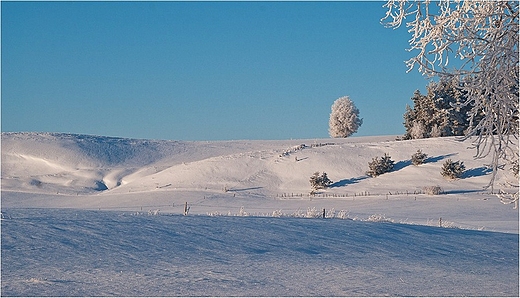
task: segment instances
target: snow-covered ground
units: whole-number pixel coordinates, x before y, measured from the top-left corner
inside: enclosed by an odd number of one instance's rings
[[[224,217],[165,215],[154,216],[129,212],[41,209],[12,209],[6,214],[11,218],[2,220],[2,296],[255,296],[518,296],[518,234],[513,234],[386,223],[376,223],[349,220],[252,217]]]
[[[474,160],[470,141],[460,142],[453,137],[396,142],[394,137],[362,137],[342,139],[265,141],[228,141],[196,142],[140,140],[65,134],[33,133],[2,133],[2,295],[35,296],[152,296],[204,295],[219,296],[384,296],[442,296],[447,295],[518,296],[518,211],[483,189],[492,174],[484,167],[488,160]],[[368,161],[387,152],[396,163],[394,171],[375,178],[367,177]],[[440,168],[447,158],[463,161],[467,169],[461,180],[447,180],[440,175]],[[335,184],[311,197],[309,178],[315,171],[326,172]],[[411,165],[410,158],[419,148],[430,156],[427,162],[419,166]],[[504,172],[497,177],[496,187],[508,192],[518,191],[502,186],[507,181],[515,181],[511,174]],[[430,196],[422,193],[424,187],[439,185],[445,194]],[[182,216],[186,202],[189,208],[188,216]]]

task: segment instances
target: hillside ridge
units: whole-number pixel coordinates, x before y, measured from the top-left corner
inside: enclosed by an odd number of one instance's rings
[[[441,185],[448,190],[462,188],[468,191],[480,190],[487,182],[489,172],[485,167],[486,160],[473,160],[469,141],[462,142],[454,137],[400,141],[391,140],[390,136],[337,139],[253,141],[249,140],[229,141],[175,141],[136,139],[55,133],[2,133],[2,190],[34,192],[96,194],[100,192],[137,192],[173,189],[186,189],[218,192],[235,189],[255,189],[265,197],[281,193],[307,193],[310,189],[308,179],[315,171],[326,171],[334,183],[328,192],[360,191],[378,193],[401,191],[413,191],[429,185]],[[373,157],[380,156],[389,153],[396,163],[393,172],[374,178],[366,176],[367,164]],[[445,180],[438,172],[442,163],[447,158],[464,161],[468,169],[464,178],[456,181]],[[426,165],[411,166],[410,157],[418,148],[429,155]]]

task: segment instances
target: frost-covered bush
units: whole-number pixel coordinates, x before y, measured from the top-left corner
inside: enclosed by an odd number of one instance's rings
[[[393,169],[394,165],[394,162],[389,155],[385,153],[385,154],[382,158],[376,157],[370,162],[369,163],[369,171],[366,172],[366,174],[372,176],[372,177],[376,177],[387,172],[389,172]]]
[[[362,125],[362,120],[359,116],[359,111],[347,95],[336,100],[333,104],[331,108],[331,112],[329,122],[329,133],[331,137],[336,138],[344,138],[348,137],[357,132],[358,128]]]
[[[336,217],[336,213],[335,208],[332,208],[326,211],[325,219],[326,218],[334,218]]]
[[[439,186],[426,186],[428,187],[423,187],[423,191],[425,194],[432,195],[439,195],[443,193],[443,191],[441,187]]]
[[[323,216],[323,211],[318,209],[315,207],[308,207],[306,212],[300,209],[297,210],[289,216],[291,217],[300,218],[319,218]]]
[[[419,149],[418,151],[411,156],[411,160],[413,164],[414,165],[418,165],[423,164],[426,159],[428,156],[428,155],[424,153]]]
[[[321,210],[319,210],[315,207],[310,208],[309,206],[305,215],[306,218],[321,218],[323,214]]]
[[[426,134],[426,129],[423,123],[419,121],[414,121],[410,130],[410,135],[412,139],[420,139],[425,138]]]
[[[310,177],[310,181],[311,187],[314,190],[326,188],[332,184],[333,183],[328,177],[326,173],[324,172],[320,176],[320,172],[316,172]]]
[[[395,222],[392,219],[388,218],[384,215],[380,214],[372,214],[367,220],[367,221],[374,222]]]
[[[242,205],[239,211],[238,216],[240,216],[245,217],[249,215],[246,211],[245,211],[243,206]]]
[[[281,209],[278,209],[273,211],[271,216],[274,217],[282,217],[284,215]]]
[[[335,217],[341,219],[348,219],[349,217],[349,211],[345,210],[340,210]]]
[[[160,210],[158,209],[154,210],[149,210],[148,213],[149,216],[155,216],[159,215]]]
[[[450,159],[449,159],[447,160],[446,160],[441,169],[441,175],[447,178],[454,179],[462,177],[463,172],[465,171],[465,167],[463,163],[464,162],[458,161],[455,162]]]

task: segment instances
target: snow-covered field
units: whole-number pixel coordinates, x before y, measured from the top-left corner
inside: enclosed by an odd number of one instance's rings
[[[259,296],[519,296],[518,211],[483,189],[492,174],[484,167],[488,160],[474,160],[470,142],[460,142],[453,137],[396,142],[394,137],[362,137],[342,139],[265,141],[225,141],[197,142],[138,140],[66,134],[32,133],[2,133],[2,274],[2,296]],[[368,161],[387,152],[396,163],[394,171],[375,178],[367,177]],[[467,169],[461,180],[447,180],[440,175],[440,168],[447,158],[463,161]],[[309,196],[309,178],[315,171],[326,172],[335,183],[315,196]],[[419,149],[429,155],[427,162],[419,166],[412,165],[409,157]],[[498,175],[496,186],[508,192],[517,191],[501,185],[515,179],[505,172]],[[423,187],[439,185],[445,192],[441,195],[423,195]],[[182,216],[186,202],[189,209],[188,216]]]

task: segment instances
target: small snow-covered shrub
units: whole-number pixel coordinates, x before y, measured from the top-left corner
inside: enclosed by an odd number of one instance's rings
[[[238,216],[243,216],[241,217],[249,216],[249,214],[245,211],[243,206],[242,205],[239,211]]]
[[[283,213],[281,209],[277,209],[279,210],[275,210],[273,211],[271,216],[274,217],[282,217],[283,215]]]
[[[463,163],[464,162],[458,161],[455,162],[450,159],[449,159],[447,160],[446,160],[441,169],[441,175],[447,178],[454,179],[462,177],[463,172],[465,171],[465,167]]]
[[[423,164],[427,157],[427,154],[423,153],[420,149],[418,151],[411,156],[411,160],[413,164],[414,165],[418,165]]]
[[[305,216],[304,212],[300,209],[298,209],[290,215],[290,217],[301,218],[305,217]]]
[[[456,224],[454,222],[443,220],[445,219],[439,218],[441,219],[428,219],[426,223],[427,226],[439,227],[446,228],[458,228]]]
[[[326,188],[329,186],[333,183],[328,177],[326,173],[324,171],[320,176],[320,172],[316,172],[310,177],[310,181],[311,187],[314,190]]]
[[[427,187],[423,187],[423,191],[425,194],[432,195],[439,195],[443,193],[443,191],[441,187],[439,186],[425,186]]]
[[[305,217],[308,218],[318,218],[322,217],[323,213],[315,207],[310,208],[310,206],[307,210]]]
[[[387,216],[380,214],[372,214],[367,220],[367,221],[374,222],[393,222],[393,220],[388,218],[385,217]]]
[[[155,216],[159,215],[160,210],[158,209],[154,210],[149,210],[148,213],[149,216]]]
[[[332,208],[328,210],[327,209],[325,217],[328,218],[335,218],[336,216],[335,208]]]
[[[437,124],[434,124],[431,129],[430,136],[430,137],[434,138],[438,137],[442,137],[443,135],[443,131],[442,127]]]
[[[384,173],[389,172],[393,169],[394,165],[394,162],[389,155],[385,153],[385,155],[381,158],[377,157],[373,158],[372,162],[369,162],[369,171],[366,172],[366,174],[372,176],[372,177],[376,177]]]
[[[348,219],[349,211],[345,210],[341,210],[337,213],[336,218],[343,219]]]

